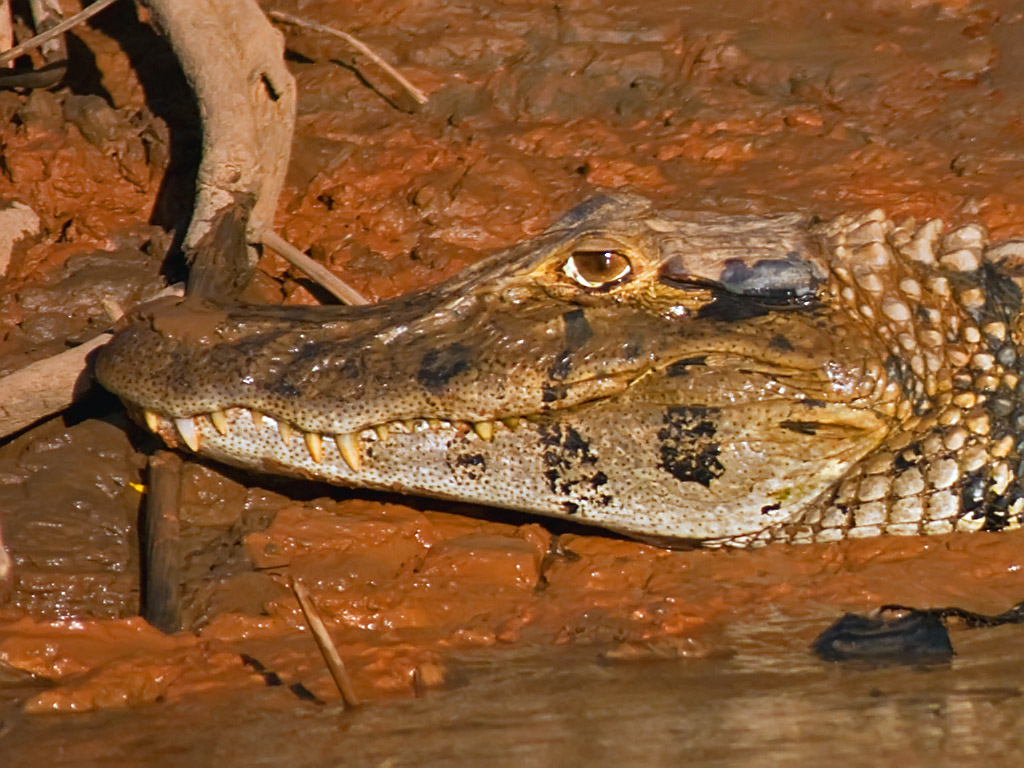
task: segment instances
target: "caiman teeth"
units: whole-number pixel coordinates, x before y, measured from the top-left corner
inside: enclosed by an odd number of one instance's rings
[[[174,421],[180,435],[185,444],[194,452],[199,452],[199,435],[196,429],[193,418],[176,418]]]
[[[221,410],[215,410],[209,413],[210,420],[215,428],[223,436],[227,436],[229,429],[229,424],[226,413]]]
[[[322,463],[323,457],[323,445],[321,435],[308,432],[304,434],[304,440],[307,448],[314,462],[318,463]]]
[[[357,433],[344,433],[335,436],[335,441],[341,455],[352,471],[356,472],[360,470],[361,466],[360,442]]]
[[[278,424],[279,433],[282,440],[286,447],[290,445],[294,433],[290,425],[286,422],[279,419]]]
[[[529,415],[503,417],[499,419],[470,422],[440,419],[436,417],[400,420],[366,427],[365,440],[387,441],[395,432],[405,434],[449,428],[457,430],[472,429],[482,440],[491,441],[500,422],[512,432],[521,427],[523,419],[531,421],[535,418]],[[280,437],[286,448],[291,446],[293,438],[300,435],[313,461],[319,464],[324,462],[323,435],[315,432],[306,432],[286,421],[272,418],[271,422],[276,422]],[[334,440],[344,461],[353,472],[361,471],[363,438],[358,431],[334,435]],[[196,420],[201,416],[182,418],[170,417],[176,427],[182,442],[191,450],[198,453],[200,448],[200,433]],[[205,414],[212,425],[221,436],[228,436],[232,424],[226,410],[216,409]],[[158,432],[161,417],[153,410],[143,409],[142,413],[145,424],[151,431]],[[266,416],[262,411],[245,408],[257,430],[263,429]]]

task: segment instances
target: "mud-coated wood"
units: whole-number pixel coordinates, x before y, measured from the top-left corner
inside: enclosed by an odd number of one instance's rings
[[[181,627],[181,566],[179,509],[181,478],[181,460],[172,452],[160,451],[151,457],[149,467],[149,484],[144,519],[145,556],[142,604],[144,618],[161,631],[169,633],[179,631]]]
[[[203,120],[203,153],[198,173],[196,202],[183,247],[190,255],[214,224],[220,212],[234,204],[237,194],[253,196],[253,206],[248,222],[253,241],[266,229],[271,229],[290,154],[296,101],[295,83],[284,62],[284,37],[275,30],[255,0],[145,0],[144,4],[171,45],[185,75],[194,90]]]

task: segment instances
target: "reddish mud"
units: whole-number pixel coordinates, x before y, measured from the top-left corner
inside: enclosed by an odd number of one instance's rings
[[[5,765],[115,760],[120,764],[175,765],[216,754],[227,765],[348,759],[360,764],[451,764],[446,739],[464,739],[447,715],[476,733],[468,760],[499,764],[623,763],[645,744],[674,765],[680,758],[764,765],[842,755],[853,765],[884,745],[886,757],[912,763],[915,756],[1024,755],[998,724],[1023,714],[1011,649],[1024,646],[1007,627],[996,642],[969,639],[953,671],[838,677],[807,657],[806,645],[838,613],[891,602],[1000,611],[1024,598],[1024,533],[881,539],[744,552],[671,551],[502,511],[283,483],[189,462],[182,485],[182,557],[187,631],[166,637],[140,620],[138,519],[152,439],[128,424],[115,402],[99,396],[0,447],[0,525],[15,566],[0,609],[0,749]],[[1024,233],[1024,17],[1012,0],[838,2],[688,2],[450,3],[444,0],[350,3],[272,1],[263,5],[354,32],[431,95],[417,112],[381,73],[333,39],[284,27],[300,94],[296,139],[277,221],[282,234],[373,298],[387,298],[437,282],[492,250],[539,231],[565,209],[601,189],[632,189],[679,208],[759,212],[885,209],[893,215],[984,221],[998,237]],[[177,276],[179,265],[165,262],[173,227],[188,207],[196,154],[194,110],[168,52],[125,1],[75,32],[77,63],[67,87],[48,92],[0,94],[0,205],[17,200],[37,211],[43,230],[18,242],[0,286],[0,374],[84,340],[111,323],[103,298],[128,306]],[[308,586],[369,709],[348,721],[287,584],[294,577]],[[316,302],[323,293],[268,254],[251,292],[262,301]],[[863,734],[839,745],[822,740],[822,732]]]

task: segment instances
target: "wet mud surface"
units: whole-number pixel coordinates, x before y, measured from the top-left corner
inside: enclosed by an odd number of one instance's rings
[[[293,484],[186,462],[181,488],[181,549],[186,631],[165,636],[139,618],[141,564],[138,519],[147,488],[146,457],[159,446],[99,392],[87,402],[0,445],[0,529],[14,561],[13,578],[0,586],[0,749],[4,765],[64,764],[177,765],[216,758],[221,764],[443,765],[458,760],[491,765],[648,764],[778,765],[838,758],[851,765],[971,763],[1024,754],[1015,726],[1024,712],[1020,628],[954,633],[955,662],[936,669],[841,669],[816,661],[806,649],[817,633],[842,612],[890,602],[999,612],[1024,598],[1024,535],[1015,533],[881,539],[739,552],[670,551],[554,522],[487,509]],[[439,282],[490,251],[540,231],[565,209],[602,189],[635,190],[668,205],[699,210],[833,214],[882,207],[893,215],[983,221],[997,237],[1024,233],[1024,14],[1013,1],[739,2],[532,3],[370,2],[342,9],[334,2],[274,2],[265,5],[356,33],[431,96],[418,112],[373,66],[325,37],[283,26],[301,97],[291,168],[277,217],[280,233],[376,300]],[[34,210],[40,227],[14,242],[0,287],[0,374],[79,343],[110,325],[110,301],[126,307],[181,277],[170,232],[188,210],[198,136],[194,108],[169,53],[126,2],[75,32],[70,86],[50,92],[0,93],[0,212],[15,201]],[[294,577],[310,588],[367,707],[345,713],[287,585]],[[316,303],[323,293],[268,254],[250,293],[261,302]]]

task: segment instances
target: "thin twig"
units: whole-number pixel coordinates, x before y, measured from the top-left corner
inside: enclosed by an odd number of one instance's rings
[[[292,579],[291,586],[319,649],[331,675],[344,701],[347,708],[359,707],[360,702],[354,691],[337,649],[329,635],[323,622],[311,600],[307,591],[299,581]]]
[[[41,46],[50,40],[62,34],[73,27],[95,15],[117,0],[98,0],[78,13],[71,16],[45,32],[35,36],[23,43],[0,53],[0,65],[3,65],[28,51]]]
[[[344,303],[350,305],[365,305],[370,302],[358,292],[327,269],[272,231],[265,231],[260,237],[260,241],[283,257],[288,262],[308,276]]]
[[[337,37],[345,41],[352,47],[372,60],[397,82],[420,104],[426,104],[429,98],[424,92],[415,86],[400,73],[362,42],[350,34],[319,23],[279,11],[270,11],[269,14],[273,19]]]

